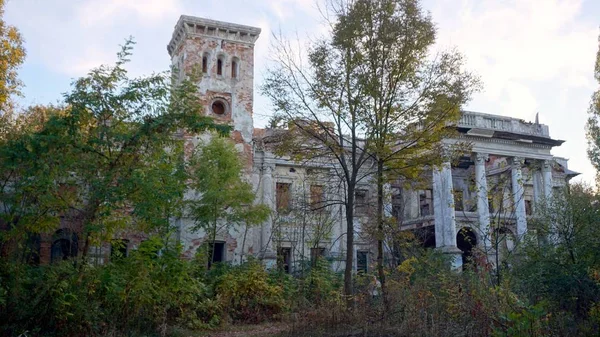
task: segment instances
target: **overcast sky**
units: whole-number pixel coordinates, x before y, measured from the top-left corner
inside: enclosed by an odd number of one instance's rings
[[[438,27],[438,47],[443,49],[455,47],[466,56],[469,69],[479,74],[484,83],[484,91],[475,96],[465,109],[522,118],[531,122],[539,111],[540,122],[549,125],[551,137],[567,141],[559,148],[552,151],[554,155],[570,158],[570,169],[584,173],[577,179],[592,182],[595,173],[587,158],[584,127],[591,94],[598,86],[592,78],[600,23],[600,0],[423,0],[423,7],[431,13]],[[129,69],[136,76],[167,69],[170,63],[166,47],[179,16],[184,14],[260,27],[263,31],[256,45],[255,64],[255,88],[260,85],[268,56],[272,31],[280,31],[292,37],[298,34],[302,39],[320,34],[320,15],[313,0],[8,0],[4,19],[19,28],[24,36],[28,55],[20,74],[25,84],[23,105],[57,102],[69,88],[72,79],[85,74],[90,68],[114,61],[116,53],[126,37],[133,36],[137,42]],[[268,101],[255,90],[255,126],[263,126],[271,112]]]

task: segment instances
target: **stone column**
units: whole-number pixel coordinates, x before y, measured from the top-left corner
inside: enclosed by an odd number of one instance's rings
[[[546,209],[549,211],[550,204],[552,200],[553,192],[552,169],[552,164],[551,160],[544,160],[542,164],[543,191],[544,192],[543,201],[546,206]],[[549,242],[558,243],[559,239],[557,226],[556,223],[549,223],[550,230],[548,238]]]
[[[512,161],[512,189],[515,215],[517,223],[516,225],[517,233],[517,239],[519,240],[524,235],[527,230],[526,216],[524,194],[522,174],[521,167],[524,159],[518,157],[514,157]]]
[[[490,232],[490,217],[489,208],[487,179],[485,165],[489,154],[477,153],[475,163],[475,177],[477,197],[477,208],[479,227],[480,244],[486,251],[491,247]]]
[[[272,216],[263,223],[261,230],[261,245],[260,250],[262,254],[262,259],[268,269],[275,265],[277,256],[276,255],[272,248]],[[273,182],[273,175],[274,167],[270,165],[264,165],[262,173],[262,202],[266,205],[273,211],[275,211],[275,190]]]
[[[456,247],[456,227],[451,166],[449,162],[444,162],[441,167],[433,169],[433,192],[436,246],[444,253],[451,255],[452,259],[452,269],[459,269],[462,265],[462,252]]]

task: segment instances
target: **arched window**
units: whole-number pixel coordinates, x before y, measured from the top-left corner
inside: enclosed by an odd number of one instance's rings
[[[202,59],[202,72],[206,74],[208,71],[208,55],[205,54]]]
[[[223,75],[223,60],[220,56],[217,61],[217,75]]]
[[[238,61],[235,57],[232,61],[231,70],[231,77],[233,78],[237,78],[238,74]]]
[[[69,258],[76,257],[78,252],[78,240],[77,235],[68,229],[61,229],[55,232],[53,237],[53,241],[51,249],[51,262],[56,262],[69,259]]]

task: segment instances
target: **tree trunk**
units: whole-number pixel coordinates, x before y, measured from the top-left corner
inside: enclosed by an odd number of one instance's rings
[[[348,193],[346,205],[347,238],[345,267],[344,278],[344,294],[345,294],[348,307],[352,307],[354,302],[353,299],[353,256],[354,234],[354,221],[353,216],[354,196],[354,186],[348,186]]]
[[[377,222],[377,248],[378,252],[377,259],[377,263],[378,273],[381,285],[381,290],[383,299],[384,309],[383,313],[385,314],[388,308],[386,286],[386,281],[384,267],[384,250],[383,246],[384,240],[384,188],[383,165],[383,161],[378,160],[377,169],[377,216],[376,214]]]

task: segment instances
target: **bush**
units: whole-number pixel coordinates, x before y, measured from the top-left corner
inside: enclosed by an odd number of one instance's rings
[[[138,250],[131,253],[130,257],[103,266],[77,265],[69,261],[46,266],[36,267],[3,261],[0,273],[0,286],[2,297],[0,317],[3,322],[0,333],[11,335],[18,335],[27,331],[29,335],[71,336],[76,335],[104,335],[127,331],[132,333],[164,335],[170,325],[182,325],[193,328],[212,326],[219,323],[214,318],[220,316],[220,308],[207,297],[208,289],[201,281],[193,277],[194,267],[192,263],[179,259],[179,247],[163,248],[161,256],[155,254],[162,245],[159,239],[153,239],[143,243]]]

